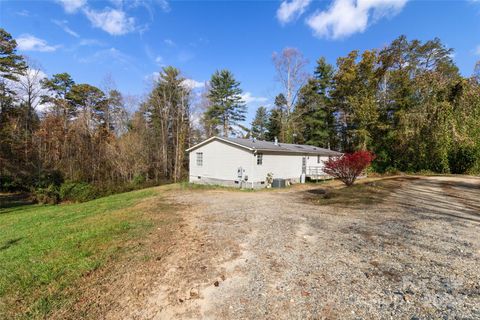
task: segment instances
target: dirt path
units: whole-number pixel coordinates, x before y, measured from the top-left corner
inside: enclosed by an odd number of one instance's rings
[[[186,215],[187,225],[174,253],[164,261],[165,271],[155,276],[154,288],[138,306],[111,311],[106,318],[165,319],[347,319],[371,319],[480,318],[480,179],[466,178],[432,177],[407,182],[380,205],[357,209],[315,205],[304,200],[305,188],[274,192],[191,191],[171,196],[172,200],[186,204],[191,209]]]

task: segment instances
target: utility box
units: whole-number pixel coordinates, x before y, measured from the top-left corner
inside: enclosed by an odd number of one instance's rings
[[[274,177],[272,184],[272,188],[285,188],[286,186],[286,181],[285,179],[275,178]]]

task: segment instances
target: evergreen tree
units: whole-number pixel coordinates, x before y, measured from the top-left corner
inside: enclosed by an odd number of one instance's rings
[[[336,133],[337,129],[337,125],[335,108],[332,106],[330,94],[333,84],[334,71],[334,67],[326,61],[326,60],[323,56],[317,60],[317,64],[314,73],[314,78],[316,82],[317,92],[320,96],[321,107],[325,112],[325,131],[327,132],[328,138],[327,144],[323,146],[336,147],[338,143],[338,137]]]
[[[378,156],[376,162],[381,168],[392,167],[405,171],[428,170],[439,170],[432,167],[442,162],[441,171],[449,170],[445,166],[448,162],[445,151],[440,152],[428,150],[435,142],[442,140],[446,143],[450,143],[445,130],[444,116],[449,115],[449,92],[459,80],[458,70],[452,59],[452,49],[448,49],[437,39],[423,43],[417,40],[409,41],[405,36],[400,36],[378,54],[378,67],[376,73],[379,80],[379,89],[377,93],[379,118],[374,146],[375,152]],[[436,107],[443,109],[441,117],[434,117],[435,113],[440,111]]]
[[[270,114],[267,127],[268,131],[268,140],[272,140],[276,138],[281,142],[287,142],[287,117],[288,117],[286,109],[287,109],[287,101],[284,95],[281,93],[275,97],[274,105],[275,105]]]
[[[64,122],[64,130],[66,130],[67,125],[67,121],[74,116],[76,111],[73,105],[69,103],[66,99],[67,95],[75,83],[71,76],[67,73],[62,73],[58,74],[54,74],[51,78],[47,78],[42,81],[42,85],[44,89],[49,93],[42,96],[42,103],[47,103],[51,105],[51,108],[55,116],[63,118]]]
[[[14,81],[18,81],[18,76],[21,75],[26,68],[25,62],[22,56],[18,55],[16,52],[17,43],[7,31],[0,27],[0,77],[4,79],[8,79]]]
[[[333,67],[326,62],[325,58],[317,59],[317,65],[315,69],[314,76],[304,85],[300,91],[298,101],[295,110],[296,118],[298,122],[296,126],[299,130],[299,138],[298,142],[324,147],[328,147],[334,142],[335,136],[335,114],[331,106],[329,95],[329,90],[331,89],[333,73]]]
[[[295,110],[295,114],[298,115],[297,127],[299,130],[299,138],[296,143],[303,143],[316,146],[327,147],[329,138],[328,127],[326,117],[327,113],[326,113],[322,98],[318,93],[318,88],[315,79],[311,79],[301,89]]]
[[[273,141],[281,136],[282,125],[281,120],[283,116],[283,111],[276,107],[270,111],[270,115],[268,119],[267,125],[266,140],[271,141]]]
[[[227,70],[221,70],[214,73],[211,78],[210,85],[211,87],[208,96],[212,104],[207,111],[207,118],[211,121],[216,121],[222,125],[223,131],[223,136],[227,137],[232,130],[232,126],[238,124],[238,122],[246,120],[246,107],[241,97],[242,91],[240,88],[240,83],[236,81],[232,73]]]
[[[71,88],[66,97],[70,105],[70,110],[77,110],[79,116],[88,132],[96,128],[96,126],[105,122],[105,106],[108,102],[107,98],[102,90],[94,86],[87,84],[74,84]]]
[[[268,119],[268,113],[267,109],[263,106],[261,106],[257,109],[255,117],[252,123],[251,131],[251,135],[256,138],[263,140],[267,139],[266,138],[267,129],[269,117]]]
[[[24,126],[18,124],[27,121],[23,118],[25,106],[18,105],[19,98],[9,84],[19,81],[19,77],[26,69],[24,58],[16,53],[17,44],[10,34],[2,28],[0,28],[0,182],[7,176],[22,186],[21,178],[26,174],[25,167],[28,160],[22,151],[26,150],[23,138],[26,132],[22,132],[27,127],[31,127],[30,125]]]
[[[354,143],[354,125],[352,121],[353,113],[351,99],[356,96],[357,92],[356,80],[357,74],[356,60],[358,57],[358,51],[352,51],[345,57],[337,58],[337,71],[334,77],[334,86],[331,94],[332,98],[332,104],[337,112],[338,122],[337,132],[340,138],[340,150],[343,151],[350,152],[355,150]]]

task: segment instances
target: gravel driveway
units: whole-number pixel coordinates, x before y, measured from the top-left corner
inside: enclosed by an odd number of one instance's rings
[[[305,200],[306,191],[316,186],[302,186],[288,190],[268,192],[239,192],[219,190],[183,192],[173,196],[174,200],[189,205],[188,223],[174,253],[167,258],[165,274],[158,274],[154,289],[140,306],[120,316],[124,318],[155,319],[372,319],[480,319],[480,178],[429,177],[406,182],[380,204],[351,209],[338,206],[320,206]]]

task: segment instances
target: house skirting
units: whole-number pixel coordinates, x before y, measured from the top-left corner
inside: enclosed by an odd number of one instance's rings
[[[189,183],[208,185],[216,185],[228,187],[239,188],[251,188],[258,189],[265,188],[267,185],[265,181],[257,181],[251,182],[253,181],[231,180],[227,180],[208,177],[200,176],[195,176],[189,175]],[[299,183],[301,178],[291,178],[289,179],[285,179],[291,183]]]

